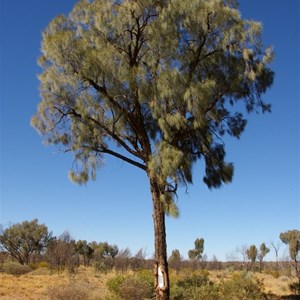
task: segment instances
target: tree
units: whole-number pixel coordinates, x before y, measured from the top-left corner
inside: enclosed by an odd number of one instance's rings
[[[247,122],[239,103],[244,103],[247,111],[270,111],[270,105],[262,101],[262,96],[273,82],[273,73],[268,66],[274,54],[270,48],[264,49],[261,40],[261,23],[242,19],[235,0],[202,0],[182,1],[145,0],[128,1],[95,0],[91,1],[84,0],[79,2],[68,16],[60,16],[54,19],[43,33],[42,52],[39,62],[43,70],[39,78],[42,101],[39,105],[37,114],[32,118],[32,124],[44,137],[47,143],[61,145],[74,154],[74,169],[70,173],[70,179],[80,184],[96,178],[96,169],[101,167],[104,155],[109,155],[126,162],[147,174],[152,197],[155,243],[155,269],[163,270],[164,280],[158,286],[158,272],[155,276],[157,299],[169,299],[169,284],[165,222],[165,215],[179,215],[174,200],[178,187],[192,183],[192,167],[198,159],[203,158],[205,165],[203,181],[210,188],[218,188],[224,183],[231,182],[233,175],[233,164],[225,161],[225,146],[222,136],[226,134],[237,138],[241,136]]]
[[[170,257],[169,258],[169,263],[170,267],[174,268],[174,270],[175,268],[177,275],[181,266],[182,258],[179,250],[178,249],[174,249],[176,250],[173,250]]]
[[[289,245],[289,253],[291,260],[293,260],[295,265],[295,269],[300,283],[300,270],[298,270],[298,262],[297,257],[300,250],[300,231],[298,230],[288,230],[288,231],[281,233],[280,234],[280,238],[282,242]]]
[[[112,269],[114,263],[114,259],[118,253],[119,250],[117,245],[111,245],[106,242],[102,242],[98,243],[94,241],[90,243],[90,246],[93,250],[93,257],[94,263],[96,270],[103,270]]]
[[[5,229],[0,235],[0,244],[12,257],[16,259],[19,263],[28,265],[30,261],[33,254],[40,254],[45,248],[48,244],[52,237],[52,233],[49,233],[46,225],[38,223],[38,219],[34,219],[31,221],[24,221],[24,222],[15,224]]]
[[[274,249],[276,260],[276,267],[277,271],[279,269],[278,260],[278,253],[281,246],[281,244],[279,240],[275,245],[275,242],[273,241],[270,243],[273,249]]]
[[[87,242],[86,240],[78,240],[76,243],[76,252],[81,255],[82,255],[83,259],[84,266],[87,267],[90,265],[90,260],[91,260],[93,256],[94,250]]]
[[[255,245],[251,245],[247,250],[247,256],[250,261],[252,266],[253,266],[257,258],[258,252],[258,251]]]
[[[77,264],[76,249],[76,245],[75,240],[72,239],[68,231],[64,231],[59,237],[52,240],[48,245],[46,254],[46,258],[51,267],[56,269],[59,273],[67,268],[70,272],[74,272],[75,266],[79,264]]]
[[[195,246],[194,249],[189,250],[188,253],[189,259],[193,261],[199,261],[202,257],[202,256],[204,249],[204,240],[203,238],[199,239],[197,238],[194,243]]]
[[[260,250],[257,256],[258,259],[260,263],[260,271],[262,271],[263,265],[263,260],[266,254],[268,254],[270,251],[270,249],[266,247],[265,243],[262,243],[260,246]]]

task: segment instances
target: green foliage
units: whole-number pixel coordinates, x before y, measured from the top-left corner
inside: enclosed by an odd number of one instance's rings
[[[255,245],[252,245],[248,248],[250,249],[247,249],[246,253],[249,260],[253,263],[256,261],[257,257],[258,251]]]
[[[33,262],[29,264],[30,269],[32,270],[45,269],[50,268],[49,263],[45,261],[40,261],[42,262],[34,263]]]
[[[80,240],[76,242],[76,252],[81,255],[83,256],[84,266],[89,266],[89,263],[93,256],[94,250],[87,242],[88,241],[82,240]]]
[[[282,241],[284,243],[289,245],[289,250],[290,256],[292,260],[296,261],[298,253],[299,253],[300,249],[300,231],[298,230],[289,230],[286,232],[284,232],[280,234],[280,238]]]
[[[5,229],[0,235],[0,244],[8,253],[22,264],[29,264],[31,256],[34,254],[39,254],[47,245],[51,239],[52,234],[48,233],[48,229],[46,225],[42,224],[38,224],[38,219],[33,220],[15,224]]]
[[[176,269],[177,273],[178,271],[179,270],[182,259],[180,252],[178,249],[174,249],[176,250],[173,250],[170,257],[169,258],[169,266],[172,268]]]
[[[147,272],[147,270],[143,270],[142,272],[138,272],[136,276],[132,275],[127,276],[117,275],[116,277],[112,278],[107,281],[107,286],[110,292],[112,292],[115,296],[125,300],[130,300],[134,299],[139,300],[143,300],[146,298],[152,298],[154,291],[154,287],[153,276]],[[150,276],[151,275],[151,279]]]
[[[198,287],[202,285],[208,284],[209,280],[209,273],[205,271],[204,271],[199,274],[195,274],[186,277],[181,280],[177,281],[177,283],[176,283],[179,287],[183,287],[184,289],[188,289],[192,287]]]
[[[202,271],[201,273],[195,273],[191,275],[187,275],[182,278],[171,284],[171,299],[177,300],[184,299],[193,299],[199,288],[207,285],[210,284],[208,276],[210,274],[206,271]]]
[[[198,159],[203,158],[205,163],[204,183],[210,188],[216,188],[231,181],[233,176],[233,164],[225,161],[225,147],[221,139],[224,134],[239,138],[247,123],[238,103],[243,103],[248,111],[270,111],[270,105],[262,101],[262,96],[272,84],[273,74],[268,65],[273,61],[272,48],[264,48],[261,41],[261,23],[242,19],[235,2],[226,3],[221,0],[200,1],[196,0],[186,2],[181,0],[161,1],[151,0],[125,1],[95,0],[79,2],[68,16],[60,16],[54,19],[43,33],[42,52],[39,62],[43,70],[39,77],[41,98],[37,113],[30,122],[44,137],[47,144],[61,145],[74,154],[75,161],[74,169],[70,171],[70,179],[80,184],[96,178],[96,170],[103,165],[104,155],[111,155],[146,171],[148,176],[158,184],[161,198],[168,214],[178,216],[178,210],[173,200],[178,186],[192,183],[192,167]]]
[[[118,274],[118,275],[114,277],[107,280],[106,284],[110,292],[115,293],[113,294],[119,295],[120,293],[120,287],[126,279],[126,277],[127,276]]]
[[[194,243],[195,245],[194,249],[188,251],[188,255],[190,260],[199,260],[203,257],[202,256],[204,249],[204,240],[203,238],[199,239],[197,238]]]
[[[2,270],[6,273],[13,275],[18,276],[28,273],[32,270],[31,269],[29,266],[20,264],[21,263],[10,261],[6,262],[4,262],[2,266]]]
[[[267,299],[263,291],[263,284],[258,280],[252,277],[250,273],[234,273],[231,279],[222,281],[219,286],[219,291],[222,296],[219,300],[249,300],[247,299],[256,300],[260,300]]]
[[[223,280],[219,283],[211,283],[206,275],[196,275],[182,279],[171,285],[171,300],[189,300],[191,299],[202,300],[260,300],[267,299],[265,294],[263,292],[263,286],[261,282],[255,279],[248,273],[234,273],[230,279]]]

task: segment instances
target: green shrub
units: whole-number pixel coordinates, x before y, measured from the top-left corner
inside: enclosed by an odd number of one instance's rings
[[[49,264],[47,262],[43,261],[42,262],[36,263],[30,263],[29,265],[32,270],[36,270],[42,268],[49,268]]]
[[[49,266],[48,262],[44,261],[40,261],[42,262],[39,262],[37,266],[39,268],[37,269],[44,268],[49,268]]]
[[[196,274],[179,280],[173,284],[171,284],[171,300],[189,300],[191,299],[198,300],[261,300],[266,299],[266,296],[263,292],[263,286],[261,282],[254,278],[248,273],[241,273],[235,272],[230,279],[224,279],[219,283],[213,283],[208,280],[208,276],[206,273],[202,274]]]
[[[127,276],[121,275],[117,275],[116,277],[112,278],[107,281],[107,286],[110,292],[114,294],[116,299],[129,300],[143,300],[148,298],[152,298],[154,293],[154,283],[152,277],[151,280],[147,270],[143,270],[134,275]]]
[[[208,284],[209,280],[209,272],[205,271],[202,272],[197,274],[193,274],[190,276],[188,276],[180,280],[178,280],[176,284],[180,287],[187,289],[191,287],[197,287]]]
[[[257,279],[253,278],[251,274],[243,272],[245,273],[233,273],[232,278],[228,280],[223,280],[219,285],[219,293],[221,297],[220,300],[260,300],[267,299],[266,296],[263,292],[263,286],[262,282]]]
[[[209,280],[209,272],[207,271],[203,271],[200,273],[196,273],[178,280],[173,284],[171,282],[171,288],[170,292],[172,300],[199,299],[197,298],[200,294],[204,294],[199,290],[212,290],[212,284]],[[204,298],[202,299],[206,299],[210,300],[210,298]],[[205,291],[205,295],[207,294]],[[201,299],[203,298],[198,298]]]
[[[8,262],[4,262],[2,266],[3,271],[7,273],[12,275],[19,276],[23,274],[29,273],[31,270],[31,268],[29,266],[20,264],[21,263],[9,261]]]
[[[118,275],[114,277],[107,280],[106,284],[110,292],[115,294],[118,295],[119,295],[120,291],[120,286],[122,285],[126,278],[124,275]]]

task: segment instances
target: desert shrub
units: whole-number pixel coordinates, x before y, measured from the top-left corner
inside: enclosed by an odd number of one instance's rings
[[[12,275],[19,276],[23,274],[29,273],[31,270],[31,268],[27,265],[23,265],[17,262],[8,261],[3,263],[2,268],[4,272]]]
[[[32,270],[36,270],[42,268],[48,268],[49,266],[50,265],[46,262],[44,261],[40,261],[42,262],[34,263],[33,262],[29,264],[29,265]]]
[[[40,261],[42,262],[39,262],[37,266],[39,270],[40,267],[41,268],[49,268],[49,264],[45,261]]]
[[[242,273],[233,273],[232,278],[228,280],[223,280],[219,285],[219,290],[220,300],[249,300],[247,299],[256,300],[260,300],[267,299],[265,294],[263,292],[263,286],[262,282],[257,279],[253,278],[251,274],[246,272]]]
[[[300,282],[293,282],[289,284],[289,288],[292,293],[296,295],[300,295]]]
[[[186,289],[193,287],[198,287],[207,284],[209,281],[209,272],[207,271],[202,271],[201,273],[197,273],[193,274],[190,276],[186,276],[185,278],[178,280],[176,284],[180,287],[182,287]]]
[[[202,299],[199,295],[208,295],[207,291],[212,292],[213,290],[212,284],[209,280],[209,271],[203,271],[200,273],[196,273],[177,280],[173,285],[171,282],[171,292],[170,290],[172,300],[198,299]],[[215,298],[204,297],[203,299],[207,299],[210,300]]]
[[[48,288],[48,296],[50,300],[70,300],[70,299],[74,300],[78,300],[89,299],[89,295],[90,293],[88,285],[85,284],[81,282],[73,282],[66,284],[62,284],[58,286],[52,286]]]
[[[136,276],[140,279],[144,281],[151,287],[154,289],[154,279],[153,272],[151,270],[145,269],[141,269],[143,270],[139,270],[136,274]]]
[[[124,275],[118,275],[114,277],[107,280],[106,284],[108,288],[109,291],[114,294],[119,295],[120,291],[120,287],[126,279],[126,276]]]
[[[180,280],[171,285],[171,300],[189,300],[191,299],[198,300],[260,300],[267,299],[263,291],[263,287],[261,282],[254,278],[248,273],[234,272],[230,279],[224,279],[219,283],[213,283],[208,280],[208,276],[206,273],[202,274],[197,274]]]
[[[142,300],[146,298],[152,298],[154,291],[154,287],[153,280],[150,278],[148,273],[146,271],[148,270],[144,270],[139,272],[135,275],[125,276],[121,275],[117,275],[117,276],[108,280],[106,284],[110,292],[116,296],[116,299],[129,300],[135,299],[136,300]]]
[[[272,276],[277,279],[278,278],[280,277],[280,272],[277,270],[264,270],[264,273]]]
[[[153,287],[150,286],[147,281],[144,281],[144,280],[134,276],[128,278],[124,281],[120,287],[119,293],[122,300],[131,300],[133,299],[138,300],[142,300],[146,298],[152,298],[154,292]]]

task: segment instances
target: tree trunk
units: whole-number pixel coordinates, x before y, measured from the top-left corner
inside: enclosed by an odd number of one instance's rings
[[[167,258],[166,230],[165,227],[165,217],[164,206],[160,199],[160,192],[158,184],[155,179],[150,179],[151,192],[152,196],[153,206],[153,219],[154,223],[155,245],[155,263],[154,267],[155,283],[155,288],[156,300],[169,300],[170,289],[169,280],[169,276]]]

